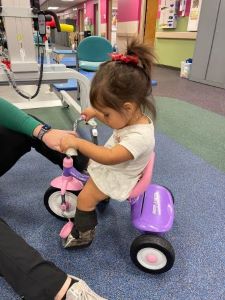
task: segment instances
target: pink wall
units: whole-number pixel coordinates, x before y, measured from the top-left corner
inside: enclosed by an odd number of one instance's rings
[[[94,13],[94,5],[95,1],[94,0],[90,0],[86,2],[86,16],[90,18],[91,18],[92,22],[93,21]]]
[[[93,23],[94,17],[94,4],[99,2],[95,0],[87,0],[86,5],[86,16],[90,17]],[[107,0],[101,0],[100,8],[101,10],[101,23],[106,23],[107,4]]]
[[[191,0],[187,0],[186,8],[185,15],[185,16],[189,16],[190,12],[191,2]]]
[[[94,21],[94,4],[99,2],[96,0],[88,0],[85,2],[77,5],[75,6],[79,9],[84,8],[84,4],[86,4],[86,13],[84,17],[89,16],[87,17],[91,18],[92,22]],[[101,12],[101,23],[104,24],[106,23],[107,13],[107,0],[101,0],[100,8]],[[129,3],[129,0],[128,1]]]
[[[132,6],[130,0],[125,0],[121,1],[122,0],[118,1],[118,22],[123,22],[136,21],[140,19],[141,1],[142,0],[132,0]]]
[[[77,7],[75,8],[82,9],[84,8],[84,3],[82,3],[75,6]]]
[[[86,3],[86,16],[90,18],[92,21],[93,23],[94,19],[94,4],[98,3],[97,2],[96,0],[88,0]]]
[[[107,7],[107,0],[101,0],[100,8],[101,10],[101,23],[104,24],[106,23]]]

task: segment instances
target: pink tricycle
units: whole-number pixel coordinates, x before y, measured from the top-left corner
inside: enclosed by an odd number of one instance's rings
[[[156,274],[166,272],[172,268],[175,260],[175,253],[172,245],[161,235],[170,230],[173,224],[174,216],[174,203],[172,195],[169,190],[162,186],[154,184],[150,184],[152,176],[155,157],[155,153],[153,153],[139,181],[132,191],[128,200],[131,206],[131,217],[133,226],[141,232],[142,234],[135,238],[130,247],[130,257],[135,265],[144,272]],[[68,155],[64,158],[63,165],[63,174],[52,180],[51,185],[45,194],[44,199],[45,206],[50,213],[58,218],[70,220],[60,233],[62,237],[66,237],[70,231],[73,224],[71,220],[74,217],[76,208],[76,198],[83,186],[89,178],[88,174],[79,173],[73,166],[73,160],[71,155],[75,153],[69,151]]]

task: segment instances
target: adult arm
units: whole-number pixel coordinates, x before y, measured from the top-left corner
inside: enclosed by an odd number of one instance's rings
[[[22,133],[29,136],[33,136],[33,131],[34,133],[35,128],[37,128],[37,133],[39,128],[40,131],[41,126],[41,122],[38,121],[33,118],[12,104],[5,100],[1,98],[0,99],[0,126],[10,129],[17,132]]]
[[[33,137],[37,137],[40,130],[43,124],[16,107],[16,106],[1,98],[0,99],[0,125],[8,129]],[[50,148],[54,150],[60,151],[60,141],[63,136],[69,133],[75,135],[75,133],[71,131],[67,131],[55,129],[50,129],[43,137],[43,142]]]

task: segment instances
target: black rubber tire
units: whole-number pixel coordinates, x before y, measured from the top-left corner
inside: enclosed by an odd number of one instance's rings
[[[165,272],[169,271],[172,267],[174,263],[175,259],[175,254],[174,250],[172,246],[167,240],[162,237],[156,235],[150,234],[145,234],[138,236],[133,242],[130,248],[130,256],[134,264],[141,270],[147,273],[156,274],[164,273]],[[137,258],[137,256],[138,252],[142,249],[146,248],[149,247],[154,248],[162,252],[166,257],[167,261],[166,265],[162,268],[156,270],[147,268],[140,263]]]
[[[65,217],[60,216],[53,212],[49,205],[49,197],[54,193],[58,191],[60,191],[60,189],[56,188],[50,186],[46,191],[44,197],[44,204],[49,213],[55,217],[61,220],[67,220],[67,218]],[[79,191],[67,191],[77,196],[81,192]],[[73,218],[69,218],[72,220],[73,220]]]

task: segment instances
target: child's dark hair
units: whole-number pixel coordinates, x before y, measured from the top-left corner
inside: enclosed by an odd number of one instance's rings
[[[138,65],[131,62],[117,61],[108,61],[102,64],[96,74],[92,81],[90,93],[90,100],[93,107],[97,109],[105,106],[122,112],[123,104],[128,101],[131,102],[135,102],[145,113],[146,109],[150,112],[152,118],[155,119],[156,115],[156,111],[152,95],[151,76],[152,65],[155,59],[152,51],[149,46],[139,42],[137,39],[133,39],[128,45],[125,55],[134,56],[138,57]]]

